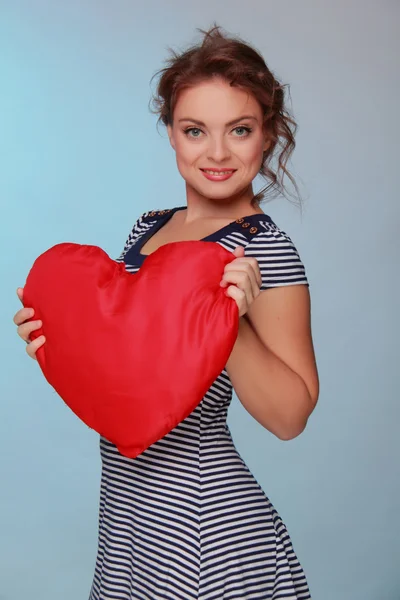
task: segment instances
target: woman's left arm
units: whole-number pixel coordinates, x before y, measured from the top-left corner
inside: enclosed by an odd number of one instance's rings
[[[319,385],[311,332],[310,303],[309,291],[307,285],[291,285],[271,288],[262,292],[254,291],[260,283],[260,274],[256,260],[244,258],[243,251],[234,252],[238,258],[227,267],[223,284],[238,304],[240,313],[245,315],[240,318],[238,338],[226,366],[227,371],[238,398],[246,409],[256,420],[280,439],[289,440],[299,435],[304,429],[318,399]]]
[[[245,317],[240,317],[239,332],[237,340],[226,367],[233,386],[239,399],[248,412],[262,425],[282,440],[289,440],[299,435],[304,429],[318,399],[319,388],[317,371],[311,335],[310,318],[310,301],[308,288],[304,285],[275,288],[262,292],[251,305]]]

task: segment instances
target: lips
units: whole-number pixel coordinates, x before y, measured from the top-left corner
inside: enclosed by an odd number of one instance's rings
[[[211,174],[215,173],[216,174],[230,174],[236,171],[236,169],[203,169],[202,167],[201,171],[206,172]]]
[[[236,169],[200,169],[206,179],[217,182],[225,181],[231,177],[236,171]]]

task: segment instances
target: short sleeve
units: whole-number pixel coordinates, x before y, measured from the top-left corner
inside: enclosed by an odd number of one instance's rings
[[[298,285],[303,284],[309,286],[304,266],[297,250],[290,237],[273,223],[264,224],[265,228],[253,237],[245,249],[245,255],[256,258],[258,262],[262,279],[261,291],[266,290],[270,288],[283,286]]]
[[[122,252],[116,260],[118,262],[123,262],[125,256],[129,249],[134,245],[137,240],[147,229],[146,219],[149,214],[148,212],[141,215],[136,222],[130,232],[123,248]]]

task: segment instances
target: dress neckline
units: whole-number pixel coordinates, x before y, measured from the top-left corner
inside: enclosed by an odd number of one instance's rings
[[[264,213],[254,213],[254,214],[242,217],[231,222],[197,241],[214,241],[220,238],[224,232],[233,229],[235,226],[240,227],[250,227],[254,225],[254,221],[258,221],[263,220],[272,223],[272,218]],[[157,223],[146,232],[141,238],[137,246],[137,255],[143,260],[152,254],[145,254],[140,251],[146,243],[170,220],[175,213],[181,210],[185,210],[187,206],[180,206],[167,211],[166,213],[159,218]]]

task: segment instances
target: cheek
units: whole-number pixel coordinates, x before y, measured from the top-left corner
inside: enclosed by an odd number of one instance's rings
[[[184,138],[180,138],[176,143],[175,148],[177,164],[183,168],[191,165],[195,162],[200,153],[199,148],[196,148],[196,144],[191,143]]]
[[[260,140],[248,145],[243,154],[243,161],[247,164],[250,169],[258,171],[261,166],[262,161],[263,157],[263,144],[262,140]]]

